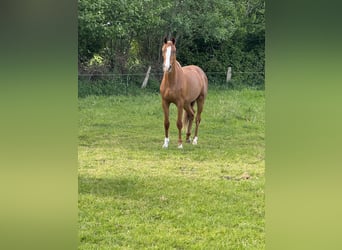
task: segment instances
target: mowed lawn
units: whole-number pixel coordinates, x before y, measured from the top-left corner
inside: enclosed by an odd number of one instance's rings
[[[183,149],[177,149],[176,107],[172,104],[170,114],[170,144],[168,149],[162,149],[164,137],[163,118],[160,95],[154,94],[143,94],[136,96],[92,96],[79,99],[79,249],[265,249],[265,199],[264,195],[265,179],[265,92],[258,90],[210,90],[205,104],[200,127],[198,145],[185,144]]]

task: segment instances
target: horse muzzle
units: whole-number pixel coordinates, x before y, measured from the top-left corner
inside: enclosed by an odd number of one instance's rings
[[[166,73],[170,73],[172,70],[172,65],[166,66],[165,64],[163,67],[163,72]]]

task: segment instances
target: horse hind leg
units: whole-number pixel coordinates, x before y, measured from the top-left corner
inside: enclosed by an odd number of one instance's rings
[[[192,125],[194,118],[194,114],[191,115],[187,114],[188,126],[187,124],[186,133],[186,142],[188,143],[192,142],[191,141],[190,135],[191,136]]]
[[[190,107],[187,108],[184,114],[184,124],[186,127],[186,142],[189,143],[191,142],[190,135],[191,135],[192,125],[194,119],[194,115],[195,111],[193,108],[194,102],[192,102]]]
[[[198,113],[197,111],[196,118],[196,125],[194,137],[193,141],[193,145],[197,145],[198,141],[198,133],[199,125],[201,121],[201,114],[203,110],[204,102],[204,96],[200,96],[198,100],[197,101]]]

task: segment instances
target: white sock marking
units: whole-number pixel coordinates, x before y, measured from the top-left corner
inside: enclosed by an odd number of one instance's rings
[[[192,144],[195,145],[197,145],[198,141],[198,137],[196,137],[198,136],[194,137]]]
[[[169,138],[165,138],[164,141],[164,143],[162,147],[164,148],[168,148],[169,142]]]

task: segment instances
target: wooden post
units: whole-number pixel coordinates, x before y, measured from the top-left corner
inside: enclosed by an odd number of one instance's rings
[[[151,66],[149,66],[149,67],[144,80],[142,84],[141,88],[145,88],[147,84],[148,81],[151,68]]]
[[[226,82],[228,83],[231,79],[232,74],[231,71],[231,67],[228,67],[227,72]]]

